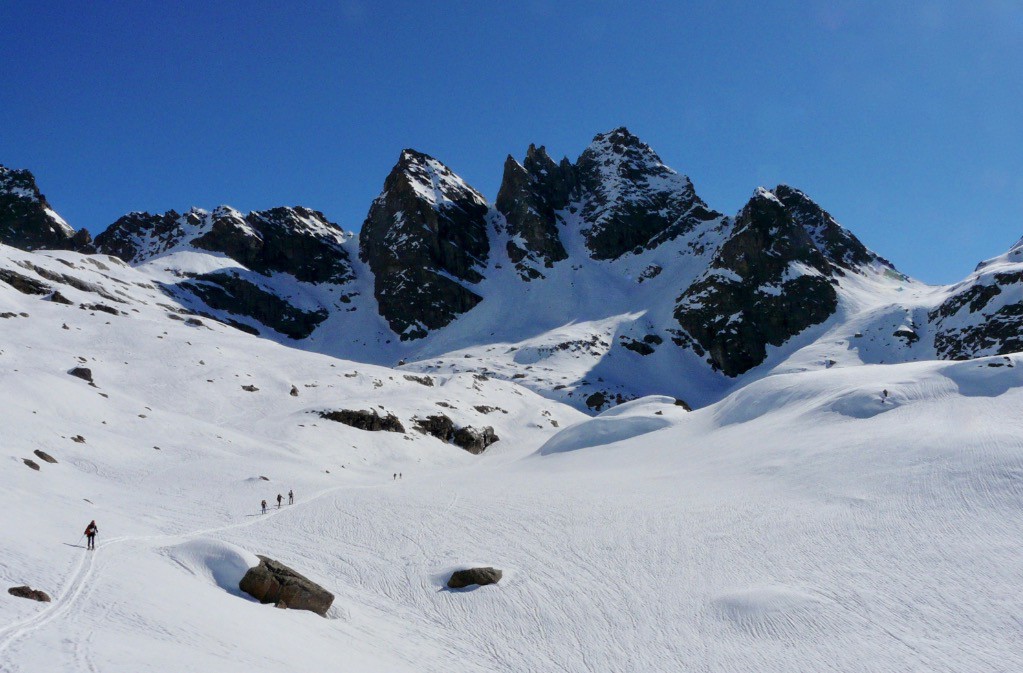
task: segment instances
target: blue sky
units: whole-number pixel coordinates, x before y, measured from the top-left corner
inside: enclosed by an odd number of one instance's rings
[[[728,214],[737,211],[758,185],[792,184],[807,192],[874,249],[906,272],[928,282],[958,281],[980,260],[1002,252],[1023,235],[1023,4],[1010,0],[887,2],[624,2],[524,0],[516,3],[343,1],[327,2],[35,2],[0,2],[0,164],[32,170],[54,207],[73,225],[97,232],[126,212],[229,204],[243,210],[301,204],[321,210],[347,229],[357,229],[403,147],[413,147],[438,157],[489,198],[496,196],[505,155],[521,157],[531,141],[574,160],[596,133],[624,125],[650,144],[668,165],[690,176],[705,201]]]

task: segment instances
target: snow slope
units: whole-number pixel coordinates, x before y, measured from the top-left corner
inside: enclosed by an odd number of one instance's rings
[[[0,284],[0,339],[0,409],[5,410],[1,488],[9,502],[0,512],[0,586],[27,584],[51,593],[53,603],[35,603],[0,593],[0,670],[7,671],[594,671],[996,671],[1021,669],[1023,478],[1023,357],[1016,355],[961,362],[795,366],[771,373],[692,413],[665,397],[644,398],[590,418],[508,381],[434,372],[432,387],[406,379],[402,372],[290,349],[204,319],[194,325],[138,271],[104,258],[0,249],[2,266],[58,288],[73,303],[65,305]],[[328,618],[260,605],[238,594],[232,585],[257,552],[284,561],[336,593]],[[442,411],[461,423],[493,425],[501,440],[478,457],[419,433],[365,432],[320,419],[315,410],[381,407],[410,427],[413,417]],[[451,592],[443,584],[451,569],[492,564],[506,573],[497,585]],[[297,503],[260,516],[258,504],[294,488]],[[79,538],[90,518],[101,528],[96,552],[82,550]],[[85,290],[41,276],[18,262],[73,276]],[[21,462],[37,448],[59,460],[32,471]],[[66,373],[78,365],[91,367],[97,388]],[[880,302],[862,306],[864,315],[884,315]],[[119,309],[119,316],[87,307],[98,302]],[[814,358],[815,336],[796,356]]]

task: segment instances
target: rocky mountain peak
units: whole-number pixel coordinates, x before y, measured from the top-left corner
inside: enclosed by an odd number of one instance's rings
[[[393,330],[404,340],[424,337],[429,331],[443,326],[478,303],[482,299],[465,285],[482,281],[482,271],[489,256],[488,217],[490,209],[484,197],[437,159],[413,150],[404,150],[385,182],[383,192],[374,200],[360,233],[360,256],[374,272],[374,293],[381,313]]]
[[[85,229],[77,232],[54,211],[38,188],[33,174],[27,170],[10,169],[0,164],[0,242],[27,250],[42,249],[67,249],[88,251],[91,245],[91,238]]]
[[[655,239],[663,243],[663,234],[696,206],[706,207],[697,195],[689,178],[666,166],[654,151],[622,126],[605,134],[598,134],[576,162],[576,169],[582,205],[581,213],[587,245],[595,259],[613,259],[648,246]],[[682,235],[692,226],[674,227],[674,235]]]
[[[708,270],[680,296],[675,308],[675,317],[682,329],[675,343],[691,346],[716,369],[734,378],[762,363],[767,358],[767,346],[779,346],[806,329],[827,319],[837,309],[838,297],[830,279],[833,267],[803,226],[795,221],[781,199],[769,190],[758,188],[736,218],[734,227],[715,255]]]
[[[483,196],[441,162],[430,156],[412,149],[404,149],[385,183],[385,191],[392,189],[411,189],[420,202],[436,208],[459,206],[465,202],[486,208],[487,201]]]
[[[842,276],[847,271],[858,271],[870,265],[878,265],[893,269],[891,263],[877,255],[864,246],[861,241],[802,191],[784,184],[776,187],[771,195],[779,201],[796,224],[804,229],[818,249],[835,268],[835,273]]]

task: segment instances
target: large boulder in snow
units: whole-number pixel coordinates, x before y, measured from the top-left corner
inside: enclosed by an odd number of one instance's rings
[[[499,569],[491,567],[479,567],[477,568],[465,569],[456,571],[452,574],[447,583],[447,587],[456,589],[463,588],[474,585],[485,586],[483,585],[495,584],[501,580],[503,576],[503,572]]]
[[[90,368],[82,367],[75,367],[68,371],[69,376],[70,375],[88,382],[91,385],[95,386],[92,372]]]
[[[481,454],[488,446],[500,440],[492,427],[488,426],[481,428],[475,428],[470,426],[466,426],[456,430],[453,437],[452,442],[461,448],[473,454]]]
[[[16,586],[8,589],[8,593],[13,596],[43,602],[51,602],[51,599],[49,595],[42,591],[33,589],[28,586]]]
[[[265,556],[259,555],[260,563],[256,567],[250,568],[238,585],[240,589],[265,604],[283,605],[289,609],[307,610],[325,616],[334,599],[333,594],[289,567]]]

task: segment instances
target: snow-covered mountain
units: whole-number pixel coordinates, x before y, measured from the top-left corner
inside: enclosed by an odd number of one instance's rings
[[[578,160],[554,162],[541,146],[505,163],[505,179],[494,204],[434,158],[406,149],[356,237],[309,208],[282,208],[244,214],[228,207],[125,216],[91,242],[58,220],[26,171],[4,171],[0,214],[0,248],[0,408],[3,412],[0,531],[0,670],[7,671],[516,671],[966,671],[1022,669],[1019,629],[1023,510],[1023,374],[1023,246],[982,264],[963,283],[933,288],[902,275],[794,187],[759,188],[734,218],[709,209],[691,183],[623,128],[597,137]],[[240,587],[259,554],[289,566],[334,595],[323,617],[277,599],[263,606]],[[497,586],[449,589],[451,571],[482,565],[504,571]],[[100,525],[96,551],[82,549],[81,532],[91,519]]]
[[[69,226],[47,245],[25,246],[25,233],[1,238],[15,246],[93,250],[118,257],[139,269],[179,303],[198,313],[303,350],[417,371],[481,373],[512,380],[548,397],[594,412],[646,394],[668,394],[700,407],[783,366],[826,366],[836,333],[857,354],[849,363],[969,357],[1014,352],[1019,324],[1012,308],[1023,301],[1005,258],[951,289],[925,288],[870,250],[806,194],[792,187],[759,188],[734,218],[712,210],[698,195],[692,181],[664,164],[657,153],[623,127],[597,136],[575,161],[554,161],[542,146],[530,145],[522,162],[508,156],[501,187],[493,204],[437,159],[407,148],[387,178],[358,235],[347,233],[313,209],[293,207],[243,214],[227,206],[161,214],[129,213],[96,237],[94,247],[72,244]],[[26,171],[4,173],[21,176],[18,186],[8,180],[5,199],[33,197],[40,213],[51,213]],[[5,231],[31,231],[25,219],[8,216]],[[803,360],[811,351],[820,357],[810,365]]]

